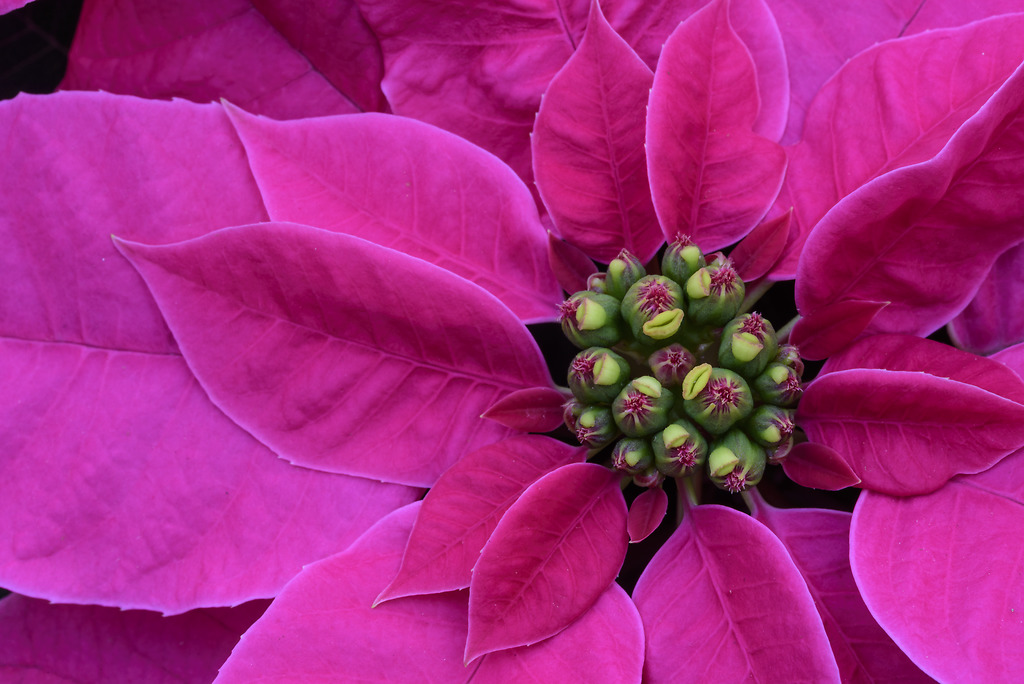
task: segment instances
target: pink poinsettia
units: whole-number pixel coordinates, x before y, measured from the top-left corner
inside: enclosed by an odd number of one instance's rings
[[[180,14],[88,7],[66,84],[160,97],[227,98],[240,106],[153,102],[93,92],[18,99],[0,109],[9,130],[0,225],[8,239],[2,325],[9,399],[3,425],[9,529],[0,554],[0,585],[54,601],[178,612],[278,596],[221,670],[221,681],[402,676],[438,681],[576,678],[586,682],[766,677],[823,681],[891,678],[1000,679],[1016,669],[1014,605],[1015,564],[978,561],[1015,554],[1013,500],[1024,385],[1007,366],[922,339],[969,305],[990,314],[1019,240],[1019,15],[980,19],[946,8],[888,8],[883,17],[843,23],[843,42],[812,49],[843,17],[817,17],[792,3],[656,3],[537,7],[513,17],[489,7],[363,2],[344,13],[353,59],[339,59],[314,23],[270,3],[202,4]],[[646,260],[681,229],[709,252],[743,239],[731,254],[743,276],[761,284],[795,274],[801,320],[792,332],[812,357],[831,357],[802,399],[797,421],[812,439],[783,461],[796,481],[827,488],[859,483],[866,490],[854,514],[850,570],[850,515],[816,510],[778,510],[751,493],[752,517],[724,506],[691,504],[679,489],[681,523],[647,565],[630,599],[614,581],[629,548],[661,525],[669,498],[658,485],[625,500],[618,475],[544,435],[562,398],[525,323],[554,319],[562,293],[626,247]],[[194,79],[206,63],[229,69],[257,39],[284,51],[254,78]],[[137,20],[135,45],[100,40],[105,23]],[[951,505],[955,529],[989,525],[985,544],[952,534],[941,509]],[[933,556],[942,553],[948,569],[900,592]],[[967,308],[956,336],[986,335],[984,318]],[[305,116],[387,108],[449,129],[383,114],[301,118]],[[567,242],[549,239],[525,179],[535,177],[548,224]],[[947,620],[919,613],[922,598],[938,594]],[[980,566],[995,574],[989,585],[965,589]],[[908,37],[869,49],[826,78],[859,50],[905,31]],[[17,645],[4,665],[40,658]],[[452,26],[473,26],[472,38],[452,42]],[[1013,340],[1013,322],[1002,318],[997,340]],[[422,505],[402,507],[430,486]],[[901,542],[924,552],[895,554]],[[996,358],[1019,369],[1011,351]]]

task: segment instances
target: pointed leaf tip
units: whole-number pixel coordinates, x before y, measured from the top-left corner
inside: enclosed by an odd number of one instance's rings
[[[786,475],[795,482],[805,487],[830,491],[835,491],[860,484],[861,480],[842,456],[833,449],[823,444],[807,442],[796,445],[781,462]]]
[[[551,388],[540,387],[519,390],[500,399],[481,414],[481,418],[489,419],[516,430],[525,432],[544,433],[557,429],[563,422],[563,406],[568,397],[557,389]]]
[[[689,233],[704,251],[714,251],[735,242],[751,231],[764,216],[780,190],[786,166],[786,154],[778,144],[752,132],[759,109],[756,72],[750,54],[729,23],[727,2],[713,1],[678,26],[664,46],[650,95],[646,127],[649,177],[655,207],[664,235],[670,238],[678,232]]]
[[[576,51],[551,81],[536,117],[531,144],[536,185],[558,231],[592,258],[607,263],[622,249],[628,249],[645,262],[653,257],[663,240],[650,195],[643,145],[644,141],[643,116],[653,78],[652,72],[606,21],[597,2],[592,3],[586,34]]]
[[[642,618],[647,639],[645,680],[687,683],[734,681],[839,682],[838,670],[825,632],[806,585],[781,542],[766,527],[748,515],[717,505],[689,507],[681,524],[647,566],[632,595]]]
[[[801,356],[814,361],[824,359],[840,351],[856,339],[867,327],[879,312],[888,306],[890,302],[881,302],[858,300],[846,300],[811,312],[803,316],[794,326],[790,336],[790,342],[799,347]]]
[[[294,224],[268,223],[220,230],[197,239],[171,245],[129,247],[130,258],[148,284],[193,371],[216,405],[252,434],[294,464],[416,486],[428,486],[465,451],[507,436],[508,429],[478,416],[499,398],[520,389],[550,385],[550,377],[534,340],[520,321],[489,293],[444,269],[355,237]],[[380,434],[389,434],[389,450],[379,450]],[[408,327],[408,311],[417,311],[417,327]]]
[[[667,511],[668,501],[667,493],[659,486],[649,488],[635,498],[629,509],[627,527],[630,543],[639,543],[645,539],[659,527]]]
[[[520,435],[481,448],[466,455],[445,472],[426,496],[405,550],[399,572],[379,596],[377,602],[410,595],[444,592],[469,587],[472,569],[479,559],[480,552],[503,515],[525,490],[539,478],[559,467],[585,459],[585,451],[544,436]]]
[[[539,642],[558,633],[589,608],[611,584],[620,570],[628,545],[626,505],[618,485],[619,475],[595,464],[579,463],[561,467],[535,482],[504,515],[480,555],[470,582],[470,623],[465,655],[467,663],[493,651]]]

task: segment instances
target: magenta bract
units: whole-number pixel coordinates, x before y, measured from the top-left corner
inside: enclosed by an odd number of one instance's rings
[[[5,405],[0,435],[5,450],[0,508],[7,521],[0,546],[0,586],[51,600],[151,609],[171,613],[273,596],[302,565],[343,549],[380,516],[418,496],[417,490],[362,479],[319,474],[290,466],[219,412],[194,379],[144,283],[109,240],[111,231],[142,241],[171,242],[200,236],[219,225],[267,219],[241,148],[220,106],[154,102],[99,93],[66,93],[45,97],[21,97],[0,107],[2,126],[19,132],[7,137],[0,177],[0,233],[6,246],[0,258],[0,327]],[[206,154],[216,162],[196,164]]]
[[[546,237],[531,196],[519,178],[500,160],[448,132],[412,120],[377,114],[278,122],[227,109],[245,150],[271,220],[295,222],[353,235],[420,258],[447,269],[490,291],[525,321],[554,320],[561,294],[548,265]]]
[[[989,354],[1024,341],[1024,245],[1018,245],[1001,254],[969,304],[949,325],[949,332],[959,346],[979,354]]]
[[[7,682],[77,682],[83,684],[105,684],[112,681],[132,681],[159,684],[179,684],[183,682],[211,681],[239,638],[264,611],[268,602],[253,602],[234,608],[196,610],[180,616],[163,617],[155,613],[88,606],[51,605],[44,601],[11,594],[0,602],[0,673]]]
[[[499,400],[483,413],[483,417],[519,431],[541,433],[553,431],[563,424],[563,406],[567,397],[559,390],[548,387],[536,387],[516,391]]]
[[[896,169],[873,180],[839,202],[818,224],[802,251],[796,286],[796,301],[801,314],[810,314],[847,299],[891,302],[871,322],[868,331],[927,335],[944,324],[966,305],[1000,252],[1020,241],[1019,226],[1024,219],[1024,166],[1021,139],[1024,134],[1024,115],[1019,114],[1024,98],[1024,66],[1013,72],[974,115],[959,127],[939,154],[932,159]]]
[[[743,513],[719,506],[705,505],[691,508],[670,540],[658,552],[635,587],[634,596],[647,636],[647,652],[644,667],[645,681],[672,683],[740,680],[839,682],[839,673],[810,593],[783,545],[767,528]]]
[[[183,97],[199,103],[224,98],[250,111],[284,119],[381,109],[386,107],[379,85],[382,73],[380,47],[352,3],[335,3],[325,0],[304,3],[301,11],[285,0],[185,0],[172,5],[154,0],[141,0],[112,5],[99,1],[85,3],[62,88],[96,90],[153,98]]]
[[[793,224],[785,259],[776,267],[775,278],[796,273],[797,260],[810,231],[837,202],[873,178],[897,168],[934,158],[964,121],[973,116],[1024,59],[1024,48],[1018,38],[1024,27],[1024,15],[1011,15],[952,29],[931,32],[881,44],[863,52],[841,68],[817,94],[808,113],[801,142],[789,150],[789,168],[783,193],[784,208],[794,208]]]
[[[613,581],[621,566],[628,543],[626,530],[627,510],[618,484],[619,474],[595,464],[580,463],[564,466],[540,478],[508,509],[481,552],[470,582],[469,629],[465,658],[468,663],[489,652],[538,642],[558,633],[589,608]]]
[[[616,684],[640,681],[643,635],[639,617],[627,595],[616,585],[609,586],[581,618],[555,636],[538,644],[484,655],[468,667],[461,662],[467,633],[467,599],[465,591],[401,598],[370,608],[374,598],[396,571],[419,505],[412,505],[387,518],[345,552],[308,567],[284,591],[239,644],[215,681],[219,684],[253,681],[282,682],[322,678],[364,681],[412,680],[445,684],[468,682],[501,684],[512,681],[562,681],[581,684]],[[585,651],[589,657],[567,657]]]
[[[790,230],[792,210],[779,216],[762,222],[740,241],[731,252],[729,256],[737,272],[745,282],[750,282],[765,276],[783,253]]]
[[[631,543],[636,543],[644,540],[660,525],[667,511],[668,498],[663,489],[659,487],[650,487],[639,494],[630,506],[627,522],[627,529]]]
[[[781,185],[786,162],[781,146],[752,132],[759,109],[756,74],[750,55],[731,27],[726,0],[715,0],[681,24],[668,40],[655,75],[647,117],[648,172],[654,204],[665,236],[671,240],[678,232],[690,235],[705,251],[713,251],[737,241],[754,228],[773,202]]]
[[[787,476],[795,482],[806,487],[831,491],[835,491],[861,484],[861,479],[853,470],[845,457],[834,449],[823,444],[814,442],[806,442],[795,445],[788,455],[783,459],[781,464]]]
[[[624,248],[646,263],[664,242],[651,199],[644,148],[644,123],[653,73],[609,25],[594,1],[586,33],[577,51],[554,77],[542,101],[532,133],[533,167],[538,189],[559,233],[594,259],[608,263]]]
[[[919,371],[868,369],[849,369],[821,375],[806,390],[798,409],[797,422],[813,440],[822,442],[844,455],[865,489],[900,495],[924,494],[935,490],[956,474],[982,471],[1024,445],[1024,406],[968,383]]]
[[[532,2],[517,8],[500,1],[460,0],[438,4],[388,0],[357,0],[361,12],[380,41],[386,73],[381,86],[396,113],[428,122],[453,132],[500,157],[525,179],[530,179],[529,135],[540,100],[552,77],[573,53],[583,34],[590,2],[583,0],[566,3],[564,8],[553,3]]]
[[[930,678],[923,674],[893,642],[871,615],[859,593],[850,569],[849,534],[851,515],[845,512],[815,509],[777,509],[758,499],[753,516],[779,537],[805,580],[820,615],[843,682],[930,682]]]
[[[502,516],[527,488],[544,475],[564,465],[583,460],[583,451],[543,436],[517,436],[477,450],[466,455],[445,472],[427,494],[411,534],[398,574],[376,600],[377,602],[414,594],[436,593],[469,587],[473,568],[479,559],[480,553]]]
[[[855,509],[851,537],[851,564],[859,589],[876,619],[920,668],[940,681],[972,682],[1013,681],[1024,664],[1018,643],[1024,636],[1024,621],[1018,615],[1024,596],[1020,564],[1024,549],[1018,532],[1024,521],[1024,458],[1018,452],[981,474],[959,476],[929,496],[893,497],[872,492],[863,493]]]
[[[436,266],[354,237],[292,224],[268,223],[222,230],[191,241],[161,247],[122,242],[118,245],[146,279],[191,367],[214,402],[259,439],[294,463],[331,471],[427,487],[468,449],[508,435],[508,429],[479,416],[500,397],[519,389],[551,383],[533,338],[507,308],[480,288]],[[380,435],[388,435],[387,448],[381,448]]]

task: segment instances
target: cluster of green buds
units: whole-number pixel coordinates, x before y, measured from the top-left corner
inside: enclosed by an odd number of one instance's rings
[[[569,365],[568,384],[574,397],[565,404],[564,421],[579,441],[595,454],[611,445],[611,465],[645,487],[658,485],[665,478],[685,477],[703,467],[716,486],[735,493],[759,483],[767,463],[778,463],[793,447],[794,409],[800,396],[803,365],[795,346],[779,344],[772,324],[758,313],[740,313],[746,287],[727,257],[720,253],[706,256],[688,237],[679,236],[669,245],[661,261],[661,275],[648,274],[643,264],[625,250],[609,264],[607,272],[591,275],[587,290],[574,293],[561,306],[561,328],[569,340],[582,350]]]

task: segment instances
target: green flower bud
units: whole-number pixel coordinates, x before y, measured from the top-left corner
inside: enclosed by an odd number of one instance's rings
[[[578,428],[578,418],[587,407],[585,404],[574,398],[572,398],[563,405],[563,421],[569,431],[575,433]]]
[[[575,421],[576,427],[575,431],[576,437],[580,444],[592,450],[599,450],[612,443],[620,434],[613,419],[611,409],[601,406],[585,406]]]
[[[791,439],[795,428],[794,419],[794,411],[769,404],[763,404],[755,409],[745,423],[745,431],[752,441],[765,447],[774,449],[784,443],[787,439]]]
[[[765,449],[756,445],[740,430],[732,430],[713,444],[708,459],[708,466],[711,481],[720,488],[733,493],[737,493],[757,484],[762,478],[767,460]]]
[[[632,380],[629,385],[621,391],[612,404],[612,413],[615,423],[624,434],[630,437],[641,437],[650,435],[666,426],[669,421],[669,414],[674,401],[672,393],[663,387],[653,376],[642,376]]]
[[[694,244],[689,236],[681,234],[677,234],[664,253],[661,265],[663,274],[681,285],[685,284],[691,276],[706,265],[705,257],[698,246]]]
[[[699,425],[712,434],[723,434],[738,422],[746,418],[753,410],[753,399],[750,388],[741,376],[730,370],[719,368],[712,368],[703,387],[694,393],[691,387],[689,393],[684,381],[684,412]],[[691,374],[697,371],[699,367],[692,370]]]
[[[655,467],[667,477],[678,477],[687,474],[704,463],[708,452],[707,442],[698,429],[688,421],[680,420],[672,423],[652,437],[651,443]]]
[[[799,354],[799,349],[794,345],[790,344],[780,345],[775,361],[794,369],[798,377],[802,377],[805,369],[803,361]]]
[[[686,313],[697,324],[720,326],[725,324],[736,315],[740,308],[745,294],[745,285],[727,258],[720,255],[717,260],[693,274],[686,282],[686,292],[689,297],[689,303]]]
[[[607,294],[606,283],[606,273],[596,273],[589,276],[587,280],[587,290],[593,292],[601,294]]]
[[[619,309],[619,301],[607,295],[588,291],[580,291],[570,296],[560,307],[560,320],[562,331],[571,342],[582,349],[595,346],[602,347],[612,347],[623,338],[624,329]]]
[[[608,266],[605,283],[606,292],[612,296],[621,300],[632,285],[646,275],[646,271],[643,265],[636,257],[626,250],[622,250],[617,257],[610,262]]]
[[[681,387],[684,379],[696,363],[694,355],[687,349],[678,343],[673,343],[652,353],[648,359],[648,364],[654,377],[665,387]]]
[[[588,404],[610,403],[626,385],[630,379],[630,369],[627,361],[611,350],[601,347],[591,347],[576,355],[569,367],[568,384],[575,397],[581,402]]]
[[[616,443],[612,455],[612,463],[614,468],[630,475],[640,475],[653,467],[653,455],[650,444],[646,439],[634,438],[623,438]]]
[[[794,368],[778,363],[771,363],[752,383],[753,390],[763,402],[783,407],[792,407],[796,405],[802,393],[800,378]]]
[[[632,285],[622,300],[621,307],[621,315],[637,340],[646,344],[655,345],[671,337],[677,333],[682,323],[684,302],[681,288],[677,283],[663,276],[645,276]]]
[[[747,378],[755,378],[777,357],[778,345],[774,329],[769,321],[756,312],[739,316],[731,320],[723,329],[719,351],[719,365],[735,371]]]

